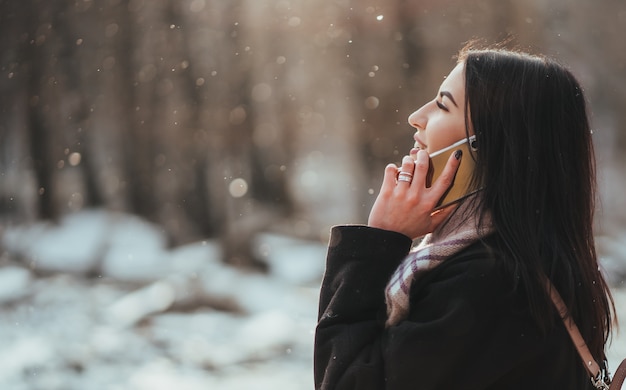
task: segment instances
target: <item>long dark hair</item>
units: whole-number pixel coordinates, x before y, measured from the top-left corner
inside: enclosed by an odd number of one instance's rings
[[[528,299],[532,316],[544,332],[554,326],[554,308],[541,281],[546,274],[562,296],[596,359],[604,359],[604,346],[610,334],[614,307],[609,289],[599,270],[593,235],[593,218],[596,198],[595,163],[591,132],[583,90],[570,71],[552,59],[501,49],[477,49],[467,46],[459,54],[459,61],[465,61],[466,125],[476,133],[478,148],[473,182],[483,187],[478,207],[481,215],[490,214],[493,225],[502,239],[507,269],[517,282],[515,288],[522,288]]]

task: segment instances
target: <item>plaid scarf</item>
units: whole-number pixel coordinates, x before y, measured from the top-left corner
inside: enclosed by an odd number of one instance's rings
[[[492,229],[490,223],[486,223],[482,229],[478,230],[474,218],[461,219],[465,212],[459,209],[454,213],[441,230],[427,234],[416,248],[409,253],[393,274],[385,290],[388,317],[386,323],[387,327],[395,325],[407,317],[409,310],[409,296],[411,285],[423,272],[434,268],[451,256],[491,233]]]

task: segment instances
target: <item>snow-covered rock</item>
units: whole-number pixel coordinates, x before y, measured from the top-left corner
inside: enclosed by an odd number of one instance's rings
[[[23,268],[11,266],[8,267],[0,268],[0,304],[9,303],[17,300],[26,296],[30,293],[30,287],[32,284],[32,280],[30,272]]]
[[[58,225],[41,222],[31,226],[12,228],[7,228],[3,238],[3,243],[8,252],[17,258],[22,258],[30,267],[47,272],[60,272],[84,274],[94,269],[97,265],[104,251],[105,239],[110,228],[107,213],[99,211],[87,211],[65,216]]]
[[[172,305],[176,298],[176,291],[172,285],[163,281],[159,281],[142,288],[127,295],[112,304],[108,309],[106,315],[107,319],[113,324],[124,327],[132,325],[151,314],[164,311]]]
[[[279,279],[297,285],[319,285],[325,266],[326,244],[287,237],[274,234],[261,234],[256,238],[254,248],[256,253],[269,264],[270,272]]]
[[[39,222],[31,225],[8,226],[4,226],[0,238],[3,248],[7,254],[15,258],[33,261],[28,256],[33,243],[38,241],[43,234],[50,228],[50,223]]]
[[[22,260],[32,268],[47,272],[56,272],[82,274],[99,271],[104,275],[118,280],[134,282],[154,282],[169,274],[170,270],[169,258],[166,248],[167,241],[164,233],[155,226],[137,217],[98,210],[92,210],[68,215],[62,219],[58,225],[40,222],[31,226],[6,228],[2,237],[2,245],[10,256]]]
[[[200,242],[188,244],[170,250],[169,255],[169,265],[171,273],[192,276],[196,276],[210,263],[220,262],[222,256],[222,252],[218,242],[210,240],[206,240]]]
[[[290,346],[296,343],[299,336],[296,322],[294,318],[284,311],[280,310],[268,311],[251,316],[247,321],[243,323],[236,340],[234,340],[234,347],[239,348],[246,351],[249,356],[259,356],[270,353],[274,354],[279,351],[284,351]]]
[[[271,275],[249,272],[245,272],[230,266],[213,263],[200,274],[198,282],[201,293],[209,300],[222,302],[224,307],[231,307],[235,310],[240,310],[248,314],[254,314],[277,309],[284,310],[291,313],[300,314],[302,310],[302,300],[316,300],[317,296],[310,296],[310,289],[293,285]]]
[[[169,271],[169,259],[166,250],[166,235],[155,226],[137,217],[126,216],[115,218],[114,228],[107,238],[108,249],[104,255],[101,269],[103,274],[118,280],[134,282],[152,282],[168,275]]]
[[[0,384],[20,379],[20,375],[30,370],[34,371],[41,367],[57,361],[55,358],[55,351],[54,339],[50,338],[45,335],[33,335],[23,334],[19,337],[4,343],[3,342],[2,354],[0,354]]]

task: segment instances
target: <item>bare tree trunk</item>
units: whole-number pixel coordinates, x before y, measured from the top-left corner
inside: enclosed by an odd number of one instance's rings
[[[66,131],[71,132],[70,138],[74,140],[72,147],[72,151],[79,154],[80,158],[78,165],[80,172],[80,179],[84,184],[84,207],[102,207],[105,203],[102,189],[99,184],[99,170],[95,157],[92,133],[93,129],[89,128],[88,121],[90,114],[89,108],[92,104],[90,96],[84,91],[90,84],[81,78],[83,67],[88,66],[84,61],[85,59],[78,50],[77,37],[81,36],[77,24],[78,18],[86,16],[77,13],[75,7],[67,7],[59,10],[54,15],[54,24],[61,45],[58,53],[60,70],[63,74],[64,84],[63,98],[67,116],[67,127]]]
[[[214,107],[219,107],[218,100],[222,102],[218,118],[213,129],[221,140],[221,150],[212,149],[220,159],[212,158],[213,165],[208,168],[215,172],[221,172],[221,176],[211,175],[217,180],[213,182],[213,191],[219,192],[222,197],[222,203],[213,203],[213,209],[222,208],[224,213],[219,235],[224,255],[224,260],[228,263],[240,266],[265,269],[265,265],[257,259],[252,250],[252,238],[260,227],[255,220],[254,210],[249,207],[251,198],[248,191],[251,181],[251,172],[252,128],[254,121],[249,100],[251,63],[253,59],[246,48],[244,27],[238,22],[246,17],[242,14],[243,0],[229,1],[222,10],[220,19],[221,31],[225,32],[218,46],[219,52],[227,53],[218,59],[218,78],[214,86]],[[241,185],[249,187],[245,192]],[[232,190],[241,183],[238,189]]]
[[[51,10],[35,0],[20,3],[24,8],[20,11],[20,15],[25,15],[24,25],[27,29],[29,38],[23,45],[25,64],[24,69],[28,72],[26,76],[28,131],[29,135],[28,142],[39,195],[38,209],[37,214],[40,218],[52,220],[56,220],[60,214],[56,204],[56,190],[55,185],[57,160],[54,152],[55,144],[54,135],[57,129],[48,126],[45,111],[50,109],[47,105],[43,88],[46,66],[49,61],[45,47],[42,47],[47,37],[45,31],[39,35],[37,30],[45,19],[46,13],[37,11],[48,11],[48,16]]]
[[[30,182],[30,177],[27,173],[27,163],[23,157],[27,151],[27,146],[24,138],[27,128],[26,119],[24,113],[28,104],[25,84],[28,77],[22,56],[26,47],[21,29],[26,27],[26,7],[24,3],[4,1],[0,3],[0,69],[3,69],[3,77],[0,77],[0,140],[0,216],[3,226],[10,222],[20,222],[24,219],[34,218],[33,211],[24,211],[34,206],[26,199],[33,198],[26,195],[29,186],[23,185]]]

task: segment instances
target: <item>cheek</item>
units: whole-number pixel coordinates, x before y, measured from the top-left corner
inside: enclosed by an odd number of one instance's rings
[[[431,127],[432,132],[429,137],[428,144],[428,152],[431,153],[444,148],[456,142],[465,137],[465,132],[464,125],[454,121],[442,121],[435,126]]]

